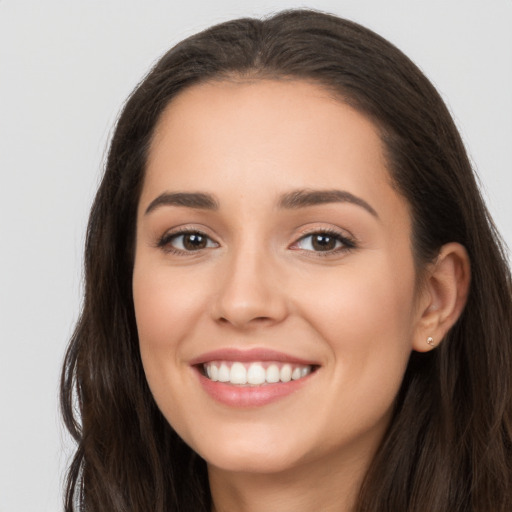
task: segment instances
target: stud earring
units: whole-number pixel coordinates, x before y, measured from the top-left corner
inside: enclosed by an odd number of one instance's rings
[[[433,337],[429,336],[426,341],[430,346],[434,347],[434,341]]]

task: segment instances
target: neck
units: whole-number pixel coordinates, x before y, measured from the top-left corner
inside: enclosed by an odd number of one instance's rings
[[[370,457],[347,460],[342,465],[336,457],[331,457],[335,460],[322,459],[322,464],[304,464],[285,471],[274,473],[261,473],[233,472],[210,466],[208,470],[213,506],[212,512],[267,512],[272,509],[281,512],[309,512],[313,510],[322,510],[322,512],[353,512],[356,497],[367,469]]]

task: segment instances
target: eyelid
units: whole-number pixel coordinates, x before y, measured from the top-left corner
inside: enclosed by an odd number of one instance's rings
[[[198,254],[204,250],[219,247],[220,245],[213,237],[206,232],[206,230],[193,225],[184,225],[168,230],[160,237],[158,239],[155,245],[159,248],[166,252],[181,255],[189,256]],[[204,237],[215,245],[214,247],[210,246],[209,247],[199,248],[195,250],[188,250],[176,248],[171,245],[171,241],[181,236],[187,235],[188,234],[198,234]]]
[[[346,252],[357,248],[358,243],[355,237],[350,233],[338,227],[326,226],[311,226],[306,228],[303,227],[295,240],[288,248],[292,250],[296,250],[316,256],[331,256]],[[217,241],[215,237],[208,234],[209,229],[195,225],[182,225],[168,230],[156,241],[155,246],[161,249],[165,252],[188,256],[197,255],[205,250],[220,247],[221,244]],[[335,238],[341,245],[341,246],[323,251],[311,249],[305,249],[297,246],[300,242],[309,237],[318,234],[329,236]],[[187,234],[198,234],[205,237],[212,245],[194,250],[180,249],[172,246],[170,242],[177,237],[182,236]]]
[[[303,232],[290,247],[290,249],[302,251],[305,253],[313,254],[316,256],[326,256],[340,254],[357,248],[357,242],[354,236],[344,230],[339,229],[339,228],[315,226]],[[319,234],[324,235],[331,236],[341,243],[341,246],[334,249],[323,251],[318,251],[297,247],[297,244],[308,237]]]

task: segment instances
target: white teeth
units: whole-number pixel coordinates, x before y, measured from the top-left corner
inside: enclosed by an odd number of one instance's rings
[[[230,382],[233,384],[247,384],[247,372],[245,368],[242,363],[236,362],[231,366],[230,375]]]
[[[203,364],[205,374],[210,380],[237,385],[247,385],[254,386],[266,384],[274,384],[280,382],[288,382],[305,377],[311,373],[313,369],[311,365],[299,365],[276,363],[267,363],[255,362],[251,363],[233,362],[211,362]]]
[[[218,381],[223,382],[229,382],[230,378],[230,371],[227,365],[223,363],[222,363],[219,369],[218,374]]]
[[[297,367],[292,371],[291,378],[293,380],[298,380],[301,376],[301,369],[298,367]]]
[[[280,371],[277,365],[273,364],[267,368],[266,375],[266,381],[269,383],[276,383],[280,381]]]
[[[247,382],[252,385],[257,385],[265,383],[266,379],[266,372],[262,365],[256,363],[252,363],[249,367],[247,374]]]
[[[286,364],[281,368],[280,375],[280,380],[283,382],[288,382],[291,380],[292,370],[291,366],[292,365]]]
[[[218,381],[219,370],[217,366],[213,365],[210,365],[208,368],[209,372],[208,373],[209,378],[213,381]]]

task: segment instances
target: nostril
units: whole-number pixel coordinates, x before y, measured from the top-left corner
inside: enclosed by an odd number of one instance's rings
[[[262,316],[263,317],[257,317],[252,320],[253,322],[262,323],[266,322],[271,321],[271,319],[270,317],[266,317]]]
[[[217,322],[222,325],[231,325],[237,328],[242,328],[242,329],[260,326],[264,326],[269,325],[275,322],[276,320],[269,316],[258,316],[250,318],[242,318],[221,316],[217,318]]]

